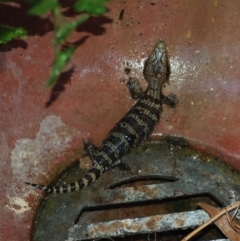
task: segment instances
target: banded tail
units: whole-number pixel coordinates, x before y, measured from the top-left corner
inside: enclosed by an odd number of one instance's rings
[[[56,186],[48,186],[25,182],[26,184],[44,191],[47,193],[52,193],[56,194],[67,193],[78,191],[91,184],[92,183],[101,176],[102,172],[102,170],[94,167],[95,168],[90,169],[88,173],[82,178],[72,183],[66,185]]]

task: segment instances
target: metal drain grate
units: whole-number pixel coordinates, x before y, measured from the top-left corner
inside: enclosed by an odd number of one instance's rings
[[[115,169],[109,171],[95,183],[81,192],[62,195],[51,195],[46,198],[41,207],[36,220],[33,237],[33,240],[39,241],[46,240],[75,240],[98,239],[102,237],[114,238],[132,235],[137,233],[140,234],[173,230],[180,230],[197,227],[210,218],[205,211],[199,210],[191,210],[187,208],[183,211],[169,214],[153,215],[142,217],[96,222],[91,222],[85,217],[85,224],[78,224],[77,220],[81,221],[81,214],[84,210],[99,207],[113,207],[120,205],[138,204],[148,201],[159,201],[176,199],[176,198],[206,194],[218,202],[225,206],[233,203],[240,199],[240,175],[229,167],[221,162],[213,158],[206,155],[200,154],[186,147],[175,151],[174,159],[172,156],[172,150],[169,146],[168,141],[145,144],[122,160],[131,167],[131,171],[125,173]],[[161,178],[170,182],[141,185],[132,187],[114,188],[107,188],[113,184],[126,182],[127,180],[142,179],[147,177],[151,179]],[[83,175],[79,175],[77,168],[73,168],[64,179],[65,182],[70,182]],[[183,143],[181,138],[179,143]]]

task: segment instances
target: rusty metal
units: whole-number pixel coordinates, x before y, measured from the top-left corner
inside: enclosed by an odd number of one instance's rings
[[[169,148],[169,141],[153,143],[145,144],[123,159],[131,168],[131,172],[122,172],[117,169],[111,170],[104,175],[95,183],[80,192],[76,193],[48,196],[41,207],[35,225],[33,239],[37,241],[46,240],[69,240],[96,239],[102,237],[117,237],[140,233],[159,232],[163,231],[181,229],[191,227],[195,227],[206,221],[209,217],[204,211],[187,209],[183,212],[163,215],[154,215],[142,218],[132,218],[95,223],[89,222],[87,217],[84,220],[85,224],[79,224],[82,218],[81,214],[84,210],[99,207],[114,207],[117,205],[127,205],[131,203],[136,204],[152,200],[161,201],[195,195],[207,194],[215,200],[225,206],[234,203],[240,199],[240,175],[225,164],[218,160],[203,154],[198,153],[183,145],[181,149],[177,149],[173,154],[173,148]],[[130,187],[113,188],[120,183],[124,183],[136,179],[143,179],[147,177],[164,179],[166,183],[147,184]],[[69,182],[81,177],[84,173],[76,173],[80,170],[73,168],[62,181]]]
[[[75,240],[79,240],[86,239],[86,237],[90,237],[92,239],[96,239],[109,236],[111,237],[115,237],[131,235],[136,233],[141,234],[154,232],[158,232],[190,228],[193,228],[202,224],[208,220],[209,216],[206,212],[201,210],[185,212],[162,215],[158,215],[147,217],[141,218],[127,219],[110,221],[108,222],[94,223],[82,225],[77,225],[73,226],[73,228],[69,230],[69,235],[70,239]]]

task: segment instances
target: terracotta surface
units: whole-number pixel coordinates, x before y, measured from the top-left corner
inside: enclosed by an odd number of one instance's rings
[[[240,115],[238,108],[240,99],[240,74],[239,70],[240,54],[240,26],[239,1],[203,1],[119,1],[115,0],[108,4],[109,12],[103,17],[95,17],[76,31],[69,41],[78,43],[78,48],[68,66],[68,71],[63,74],[60,83],[51,91],[44,88],[53,59],[53,48],[51,44],[53,35],[51,20],[34,18],[30,20],[24,16],[24,12],[15,4],[8,6],[1,4],[0,13],[0,21],[11,26],[23,26],[30,32],[26,41],[19,40],[0,46],[0,108],[1,150],[0,159],[1,196],[0,207],[1,218],[0,227],[0,240],[30,240],[33,219],[42,194],[24,184],[24,180],[48,184],[82,152],[82,138],[91,137],[97,145],[111,128],[133,104],[125,84],[128,78],[124,71],[125,66],[131,68],[130,76],[139,78],[143,87],[146,86],[142,73],[144,61],[159,38],[164,39],[168,43],[172,70],[170,85],[166,87],[165,93],[172,92],[178,96],[179,104],[172,110],[164,106],[164,111],[161,122],[154,133],[155,137],[165,134],[179,135],[188,139],[195,147],[221,158],[240,171],[240,131],[239,127]],[[124,9],[123,21],[118,19],[121,9]]]

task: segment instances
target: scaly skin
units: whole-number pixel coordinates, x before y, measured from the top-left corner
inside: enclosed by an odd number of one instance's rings
[[[116,166],[123,167],[124,163],[121,162],[121,159],[148,138],[153,131],[159,120],[162,112],[162,102],[172,107],[177,103],[175,96],[171,95],[167,97],[162,94],[162,87],[168,80],[170,73],[170,69],[167,48],[165,41],[160,40],[154,48],[145,65],[144,72],[144,76],[148,83],[148,87],[146,91],[139,92],[139,86],[137,80],[127,83],[133,98],[140,98],[139,100],[112,129],[106,137],[98,147],[94,146],[90,139],[86,144],[84,141],[84,147],[93,162],[93,166],[85,176],[79,180],[67,185],[51,187],[49,186],[27,183],[27,184],[42,190],[48,193],[66,193],[80,190],[89,185],[101,176],[106,171],[111,168]],[[127,168],[126,163],[124,168]]]

